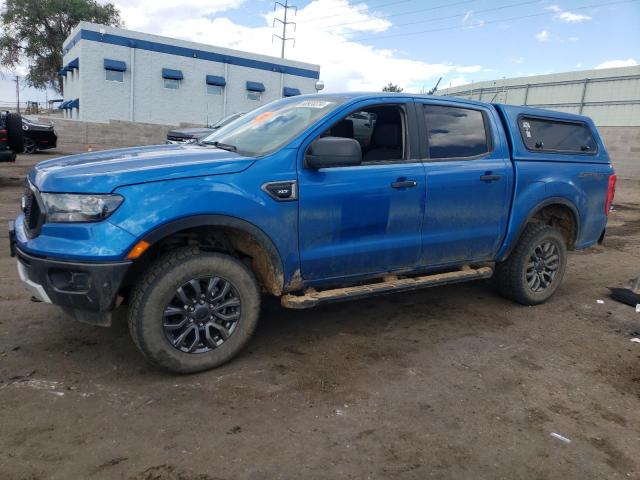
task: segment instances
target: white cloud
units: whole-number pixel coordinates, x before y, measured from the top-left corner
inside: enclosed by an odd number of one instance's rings
[[[389,82],[397,83],[407,91],[418,91],[423,87],[430,87],[437,81],[438,77],[480,71],[482,67],[477,65],[459,66],[446,63],[430,63],[406,58],[402,53],[392,49],[379,48],[349,40],[350,34],[371,33],[386,31],[392,24],[361,3],[353,5],[347,0],[313,0],[298,12],[291,20],[298,23],[297,31],[291,33],[295,38],[295,49],[292,42],[287,43],[286,58],[319,64],[321,68],[321,78],[325,81],[326,91],[355,90],[379,90]],[[274,15],[272,11],[263,15],[264,21],[263,26],[249,27],[235,23],[224,15],[224,11],[241,6],[244,0],[188,0],[175,9],[173,0],[154,2],[148,0],[117,0],[127,27],[157,34],[268,55],[279,56],[280,50],[279,42],[272,42],[272,35],[277,32],[272,26]]]
[[[535,36],[538,42],[546,42],[549,40],[550,36],[549,32],[547,30],[543,30],[536,34]]]
[[[592,17],[583,14],[579,14],[572,12],[563,10],[562,8],[557,5],[552,5],[545,8],[555,13],[554,19],[567,23],[579,23],[593,19]]]
[[[478,65],[472,65],[474,66],[470,66],[458,67],[457,66],[456,71],[460,73],[471,73],[478,72],[483,70],[482,66]]]
[[[180,2],[172,0],[115,0],[116,7],[120,10],[121,16],[125,23],[126,28],[145,31],[150,33],[164,23],[173,21],[214,15],[232,9],[239,8],[246,0],[191,0]]]
[[[613,68],[633,66],[637,66],[638,62],[633,58],[629,58],[625,60],[611,60],[601,63],[594,68],[596,69],[600,69]]]

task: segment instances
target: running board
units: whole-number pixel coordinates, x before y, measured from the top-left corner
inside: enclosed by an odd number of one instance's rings
[[[281,297],[281,303],[283,307],[295,309],[311,308],[320,304],[368,297],[372,296],[412,290],[480,279],[488,278],[493,275],[493,269],[489,267],[472,268],[466,267],[461,270],[456,271],[409,278],[386,277],[382,282],[321,291],[317,291],[312,288],[306,289],[303,295],[288,294]]]

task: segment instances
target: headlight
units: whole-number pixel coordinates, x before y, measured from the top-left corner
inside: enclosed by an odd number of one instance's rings
[[[114,194],[102,195],[69,194],[47,193],[42,193],[41,196],[45,207],[46,219],[47,222],[94,222],[103,220],[113,213],[124,200],[122,196]]]

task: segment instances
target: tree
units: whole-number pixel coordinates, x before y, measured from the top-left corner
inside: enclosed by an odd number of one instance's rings
[[[101,5],[95,0],[6,0],[4,8],[0,13],[0,63],[4,68],[12,69],[25,62],[28,66],[27,84],[36,88],[52,88],[58,92],[62,91],[62,84],[56,73],[62,66],[62,44],[75,26],[82,20],[114,26],[121,26],[120,14],[114,5],[110,3]]]
[[[404,91],[402,90],[404,89],[399,86],[390,82],[385,86],[383,87],[382,91],[385,92],[399,92],[397,93]]]

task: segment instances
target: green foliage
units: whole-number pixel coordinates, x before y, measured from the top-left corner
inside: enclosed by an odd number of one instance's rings
[[[109,3],[101,5],[95,0],[6,0],[0,15],[0,64],[7,69],[12,69],[21,64],[28,64],[27,84],[36,88],[52,88],[61,93],[61,82],[56,73],[62,66],[62,46],[64,41],[76,25],[82,20],[114,26],[121,26],[120,14],[113,4]]]
[[[384,92],[399,92],[397,93],[404,91],[402,90],[404,89],[397,85],[390,82],[387,85],[382,88],[383,93]]]

